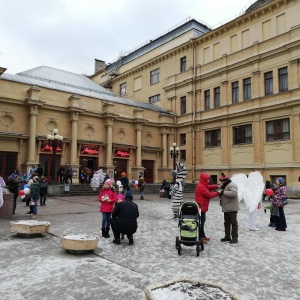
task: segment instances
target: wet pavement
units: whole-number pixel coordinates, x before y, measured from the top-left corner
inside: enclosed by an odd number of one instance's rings
[[[181,257],[175,248],[175,238],[179,235],[178,222],[172,219],[170,200],[153,195],[145,195],[145,200],[137,200],[138,196],[134,194],[134,200],[139,206],[140,216],[138,220],[138,230],[134,237],[134,245],[130,246],[127,239],[123,240],[121,245],[112,244],[112,237],[108,239],[101,238],[94,252],[82,255],[71,254],[61,248],[60,235],[80,233],[101,235],[101,218],[97,196],[77,197],[52,197],[47,200],[47,206],[38,208],[38,220],[49,221],[51,225],[50,231],[40,237],[24,238],[10,232],[10,220],[0,219],[0,255],[1,259],[0,278],[0,298],[17,300],[26,299],[68,299],[137,300],[145,299],[144,287],[177,278],[206,280],[217,283],[235,292],[244,299],[300,299],[300,287],[299,283],[300,273],[299,251],[300,247],[300,200],[290,200],[285,210],[288,227],[286,232],[278,232],[267,226],[269,222],[269,211],[265,214],[262,209],[256,222],[261,231],[249,231],[247,224],[247,210],[244,202],[240,203],[241,210],[238,214],[239,226],[239,243],[235,245],[219,242],[224,235],[223,216],[217,197],[212,200],[207,214],[206,233],[211,239],[205,246],[199,257],[196,256],[196,247],[183,247]],[[28,209],[23,202],[18,202],[16,214],[13,220],[26,220]],[[194,195],[190,193],[184,195],[185,201],[193,201]],[[266,200],[263,205],[269,205]]]

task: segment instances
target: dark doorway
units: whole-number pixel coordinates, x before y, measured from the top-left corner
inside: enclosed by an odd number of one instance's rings
[[[127,166],[128,160],[126,159],[114,159],[114,179],[115,181],[119,180],[123,171],[127,173]]]
[[[154,161],[150,160],[144,160],[142,161],[142,165],[144,168],[144,179],[146,183],[153,183],[154,181]]]
[[[0,176],[7,182],[8,177],[16,170],[17,162],[17,153],[5,152],[0,152]]]
[[[43,176],[49,181],[47,182],[51,182],[52,174],[53,171],[54,173],[55,179],[55,183],[57,183],[59,182],[59,178],[56,173],[60,166],[61,157],[60,156],[56,156],[56,163],[55,170],[52,170],[52,163],[53,155],[41,154],[40,153],[40,158],[39,163],[43,169]]]

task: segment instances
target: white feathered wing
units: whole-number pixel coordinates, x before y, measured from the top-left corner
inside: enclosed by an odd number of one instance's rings
[[[263,191],[265,186],[262,175],[257,171],[249,173],[247,180],[246,185],[243,196],[244,200],[245,203],[249,211],[249,212],[253,212],[257,207],[262,198]]]
[[[239,201],[243,200],[244,196],[245,188],[246,190],[247,176],[245,174],[239,173],[241,174],[233,174],[231,178],[231,181],[235,183],[237,185],[238,189],[238,195]]]

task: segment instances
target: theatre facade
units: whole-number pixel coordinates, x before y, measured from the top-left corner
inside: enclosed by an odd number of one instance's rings
[[[60,165],[71,164],[73,171],[73,182],[77,182],[80,169],[87,168],[96,171],[101,167],[105,172],[112,171],[115,179],[119,179],[121,171],[125,171],[128,175],[129,179],[136,180],[139,174],[143,174],[148,183],[160,182],[165,176],[170,177],[172,166],[172,161],[168,156],[168,146],[174,142],[174,119],[172,114],[154,105],[139,103],[117,97],[85,76],[43,66],[14,75],[6,74],[4,68],[1,69],[0,84],[0,174],[6,179],[17,168],[21,173],[28,172],[33,164],[39,164],[43,167],[45,176],[50,180],[54,171],[57,183],[58,179],[56,173]],[[52,134],[54,129],[58,129],[58,135],[63,137],[61,146],[56,149],[56,169],[52,171],[53,150],[47,139],[47,135]]]

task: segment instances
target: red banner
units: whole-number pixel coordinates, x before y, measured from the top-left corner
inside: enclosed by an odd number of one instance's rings
[[[99,153],[99,147],[95,145],[81,145],[80,154],[93,155],[98,155]]]
[[[48,143],[44,141],[41,144],[41,146],[40,151],[43,152],[49,152],[53,153],[53,150],[52,145],[48,145]],[[61,154],[62,150],[62,147],[56,147],[56,152],[60,152]]]
[[[127,151],[117,150],[116,152],[115,150],[114,156],[117,157],[129,157],[129,151]]]

